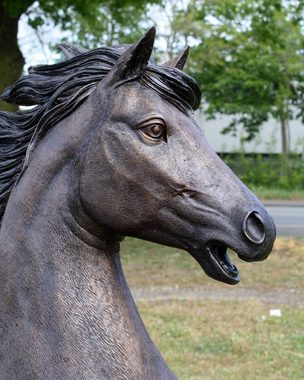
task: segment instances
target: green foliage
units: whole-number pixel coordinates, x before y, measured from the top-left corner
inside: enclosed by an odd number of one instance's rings
[[[30,26],[34,29],[37,29],[44,24],[44,19],[40,16],[38,16],[34,18],[30,18],[28,22]]]
[[[249,156],[244,153],[240,153],[223,157],[225,161],[240,178],[251,188],[260,188],[279,189],[292,191],[299,190],[304,191],[304,161],[299,158],[299,156],[291,156],[288,161],[281,155],[272,155],[264,157],[260,154]]]
[[[29,25],[35,29],[38,29],[45,23],[51,20],[57,25],[61,26],[63,30],[67,30],[71,31],[71,42],[78,43],[90,48],[102,45],[110,45],[118,42],[122,43],[132,41],[141,34],[143,28],[141,22],[144,20],[148,4],[160,4],[163,0],[51,0],[20,0],[14,1],[0,0],[0,12],[2,7],[8,16],[15,20],[20,18],[22,14],[26,13],[29,18]]]
[[[303,95],[304,73],[303,27],[304,17],[304,2],[291,0],[191,0],[186,13],[180,13],[176,15],[176,20],[174,25],[179,33],[186,35],[188,40],[194,45],[191,54],[190,70],[200,84],[207,105],[206,110],[209,117],[213,117],[218,113],[234,115],[234,120],[225,128],[223,132],[235,132],[238,125],[242,125],[247,133],[247,140],[252,139],[259,130],[259,126],[271,116],[286,124],[282,127],[288,129],[287,121],[295,117],[301,117],[304,121],[304,99]]]
[[[73,32],[73,37],[68,42],[79,43],[88,48],[105,45],[109,46],[118,43],[124,43],[133,41],[141,35],[143,27],[140,22],[144,20],[148,4],[160,3],[160,0],[125,0],[121,1],[115,0],[86,0],[78,1],[72,0],[58,1],[59,4],[54,7],[50,7],[50,1],[46,0],[39,0],[39,10],[42,10],[47,17],[51,19],[57,24],[61,25],[63,29]],[[59,13],[55,8],[59,8]]]

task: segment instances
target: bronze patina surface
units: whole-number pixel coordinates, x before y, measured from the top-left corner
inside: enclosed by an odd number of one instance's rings
[[[9,102],[37,107],[15,113],[0,112],[0,202],[2,221],[0,233],[0,378],[8,380],[29,379],[111,379],[115,380],[176,379],[148,335],[138,313],[121,268],[118,245],[124,236],[132,236],[187,250],[211,278],[233,285],[239,281],[239,272],[226,254],[228,246],[242,259],[248,261],[264,260],[271,251],[275,236],[275,226],[261,203],[217,156],[207,143],[203,133],[194,120],[193,111],[200,105],[200,91],[195,81],[182,71],[188,52],[187,48],[177,59],[159,67],[151,58],[156,29],[152,28],[134,45],[103,48],[87,51],[66,45],[62,46],[67,59],[55,65],[32,67],[27,75],[5,91],[2,97]]]

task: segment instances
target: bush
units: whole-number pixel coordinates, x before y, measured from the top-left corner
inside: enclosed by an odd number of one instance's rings
[[[244,153],[233,153],[235,154],[223,155],[222,158],[241,179],[245,183],[250,187],[261,187],[286,190],[304,190],[304,162],[299,155],[293,155],[287,160],[283,155],[264,155],[258,154],[252,155],[248,155]]]

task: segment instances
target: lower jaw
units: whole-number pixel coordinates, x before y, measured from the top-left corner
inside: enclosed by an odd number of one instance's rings
[[[222,250],[216,249],[215,250],[215,246],[206,246],[203,252],[190,252],[192,256],[196,259],[206,274],[210,277],[218,281],[233,285],[237,284],[240,280],[239,272],[236,266],[232,264],[226,252],[226,248],[222,246],[218,246]]]

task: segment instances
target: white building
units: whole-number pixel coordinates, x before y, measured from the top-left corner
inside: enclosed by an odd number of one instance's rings
[[[202,128],[210,145],[214,148],[216,152],[225,153],[237,152],[243,150],[247,153],[281,153],[281,136],[280,125],[278,121],[272,119],[262,125],[259,133],[253,141],[249,142],[241,143],[241,138],[246,135],[240,126],[238,129],[237,137],[230,134],[220,134],[224,127],[228,126],[232,119],[232,116],[219,115],[215,120],[207,120],[202,111],[197,111],[197,120]],[[294,120],[290,122],[291,142],[291,151],[297,153],[304,154],[304,124],[299,120]]]

